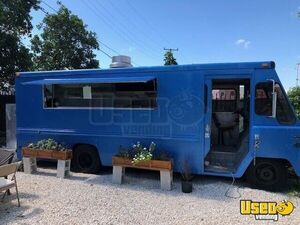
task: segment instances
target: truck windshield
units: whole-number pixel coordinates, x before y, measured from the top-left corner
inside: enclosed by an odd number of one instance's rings
[[[261,82],[263,83],[258,83],[256,86],[255,107],[255,111],[257,115],[271,116],[272,114],[272,87],[269,82]],[[292,124],[296,122],[296,118],[292,108],[291,107],[285,94],[280,84],[276,83],[275,88],[275,90],[277,94],[276,115],[276,119],[277,119],[279,123],[286,124]]]

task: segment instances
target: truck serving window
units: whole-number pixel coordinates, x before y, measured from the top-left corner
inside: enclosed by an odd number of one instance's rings
[[[237,97],[236,90],[234,89],[213,89],[212,92],[212,102],[213,112],[232,112],[236,110],[236,103]]]
[[[272,114],[272,85],[270,85],[270,82],[261,82],[263,83],[259,83],[256,85],[255,106],[255,111],[257,115],[271,116]],[[275,89],[275,90],[277,94],[276,117],[279,123],[287,124],[291,124],[296,122],[296,118],[291,107],[290,106],[286,96],[282,89],[282,87],[277,83],[276,82]]]
[[[46,108],[63,107],[90,107],[113,108],[154,108],[157,106],[156,99],[157,95],[156,84],[156,79],[147,82],[109,83],[63,84],[53,84],[44,86],[44,105]]]

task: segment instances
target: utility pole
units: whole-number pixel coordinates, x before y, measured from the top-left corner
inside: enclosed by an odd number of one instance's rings
[[[296,87],[298,87],[299,75],[299,69],[300,63],[295,64],[297,65],[297,72],[296,83]]]
[[[177,49],[171,48],[164,48],[165,51],[170,51],[172,53],[174,51],[178,51],[180,49],[176,48]]]

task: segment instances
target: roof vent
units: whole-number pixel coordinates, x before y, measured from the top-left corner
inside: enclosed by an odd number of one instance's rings
[[[120,56],[113,56],[112,59],[112,63],[110,64],[110,68],[117,68],[132,67],[131,60],[132,59],[128,56],[122,55],[118,55]]]

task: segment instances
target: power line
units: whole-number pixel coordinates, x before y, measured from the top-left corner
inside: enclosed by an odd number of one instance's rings
[[[97,1],[97,2],[104,11],[108,16],[107,18],[114,24],[116,25],[120,25],[119,28],[120,29],[122,29],[130,39],[131,41],[144,48],[145,47],[147,47],[149,51],[150,50],[155,54],[157,54],[157,51],[155,50],[145,42],[138,39],[137,38],[137,34],[132,32],[129,28],[128,30],[128,23],[123,23],[123,21],[122,20],[117,21],[116,18],[106,6],[101,3],[101,1]],[[116,23],[114,23],[114,20],[118,22]]]
[[[98,40],[100,44],[104,46],[111,51],[118,55],[122,55],[122,54],[113,49],[106,44],[99,40]],[[131,60],[131,63],[135,65],[136,66],[141,66],[135,62],[136,61]]]
[[[101,49],[98,50],[103,53],[105,55],[111,59],[112,59],[112,56],[107,53]]]
[[[116,32],[119,36],[120,37],[123,39],[125,39],[130,42],[130,40],[126,37],[122,36],[122,34],[119,30],[115,29],[114,24],[112,24],[108,21],[107,21],[105,17],[102,17],[102,23],[103,21],[106,26],[107,24],[107,27]],[[102,14],[99,14],[97,10],[96,10],[87,3],[89,2],[85,2],[88,4],[85,4],[94,14],[97,18],[102,16],[100,15]],[[142,53],[148,57],[150,56],[147,53],[143,52]],[[113,52],[118,52],[114,50],[113,50]],[[137,64],[133,62],[133,64],[139,65]]]
[[[49,12],[44,9],[43,7],[39,6],[38,7],[45,15],[49,15]],[[42,2],[50,8],[57,13],[59,12],[56,10],[44,1],[41,0],[41,2]],[[101,49],[98,50],[100,51],[105,55],[111,59],[113,57],[111,56],[103,50]],[[117,52],[111,48],[107,45],[105,44],[101,41],[99,41],[99,42],[111,50],[115,52]],[[30,0],[29,0],[30,2],[32,1]]]
[[[98,40],[101,44],[111,51],[119,55],[121,55],[120,53],[115,50],[111,47],[104,43],[103,41],[99,40]],[[42,0],[40,1],[42,2],[51,9],[55,12],[57,13],[59,12],[46,2]],[[103,50],[101,48],[101,52],[105,54],[107,56],[111,58],[111,56]],[[42,8],[44,13],[48,15],[49,13],[43,8]],[[133,61],[132,62],[133,64],[137,66],[139,66],[138,64]],[[57,2],[59,3],[57,4],[62,5],[62,2],[60,1]]]
[[[149,29],[153,29],[151,30],[155,33],[156,37],[160,38],[160,40],[164,43],[169,44],[171,43],[169,42],[174,43],[168,39],[167,40],[163,34],[166,32],[162,32],[157,29],[151,22],[151,19],[150,21],[145,17],[143,13],[142,13],[132,4],[130,0],[125,0],[127,4],[128,8],[130,8],[132,12],[136,14],[140,19],[142,21],[147,25]],[[183,52],[181,51],[181,57],[182,57],[186,58],[182,55]]]
[[[111,51],[118,55],[120,55],[122,54],[118,52],[110,47],[106,44],[100,40],[99,39],[100,44],[101,44]]]
[[[58,13],[58,11],[46,2],[42,0],[40,1],[43,3],[55,12]]]
[[[165,39],[161,34],[162,33],[158,31],[155,26],[152,25],[143,15],[143,14],[138,11],[137,8],[132,5],[129,0],[124,0],[126,1],[128,6],[132,9],[133,13],[134,11],[138,17],[144,21],[144,23],[146,23],[155,33],[163,42],[168,43],[171,41]]]
[[[49,15],[48,11],[47,11],[42,7],[38,5],[37,4],[37,8],[43,12],[44,14]],[[36,4],[30,0],[27,0],[32,4]]]
[[[120,28],[116,29],[117,25],[116,23],[112,22],[110,18],[104,14],[100,14],[99,12],[100,10],[97,5],[95,5],[91,2],[83,0],[86,2],[86,6],[96,15],[96,17],[102,20],[106,26],[114,31],[123,39],[125,39],[130,42],[134,43],[142,48],[139,50],[146,56],[152,58],[153,58],[149,53],[149,51],[146,51],[142,50],[144,47],[144,45],[139,43],[127,33],[127,31],[124,27],[126,27],[125,24],[123,27],[118,27]],[[110,12],[109,14],[112,16],[112,15]],[[91,3],[91,5],[88,4]],[[121,28],[123,29],[119,29]],[[154,52],[156,52],[155,50]]]
[[[110,47],[106,44],[99,40],[98,40],[101,44],[113,52],[119,55],[122,55]],[[41,0],[41,2],[42,2],[47,6],[53,10],[53,11],[57,13],[59,12],[47,3],[45,1]],[[101,49],[99,49],[101,52],[110,58],[112,58],[112,56],[111,56],[103,50]],[[60,1],[60,5],[62,4]]]
[[[100,40],[98,40],[99,42],[100,43],[108,49],[113,52],[119,55],[121,55],[121,54],[112,48],[110,47],[102,41]],[[42,2],[51,9],[55,12],[57,13],[59,12],[47,3],[45,1],[41,0],[41,2]],[[111,59],[112,57],[112,56],[103,50],[101,49],[98,50],[103,53],[105,55]],[[44,10],[42,10],[46,15],[50,15],[49,14],[45,9],[41,7]],[[133,60],[132,63],[138,66],[138,64],[136,64]],[[62,4],[60,1],[60,5]]]
[[[149,39],[151,42],[160,48],[161,48],[161,44],[160,44],[153,39],[152,38],[148,33],[144,32],[144,30],[140,29],[141,28],[134,23],[136,21],[133,21],[130,19],[129,18],[124,12],[117,7],[116,6],[113,2],[114,1],[108,1],[109,4],[123,17],[123,19],[127,20],[127,24],[130,24],[136,28],[139,32],[139,33],[143,33],[145,37]]]

